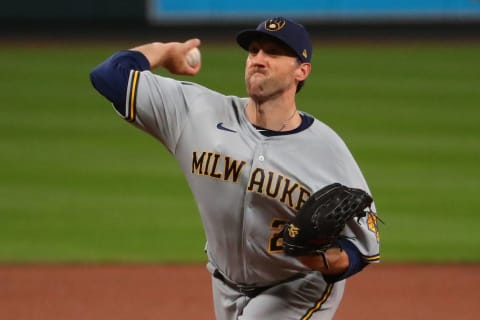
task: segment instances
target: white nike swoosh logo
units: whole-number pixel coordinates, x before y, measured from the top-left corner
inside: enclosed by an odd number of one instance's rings
[[[223,122],[219,122],[217,125],[217,129],[230,132],[236,133],[236,131],[225,127],[223,126]]]

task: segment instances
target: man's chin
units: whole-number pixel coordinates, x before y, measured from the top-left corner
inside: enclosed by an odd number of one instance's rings
[[[262,97],[264,95],[264,91],[262,87],[258,86],[250,86],[247,91],[250,97]]]

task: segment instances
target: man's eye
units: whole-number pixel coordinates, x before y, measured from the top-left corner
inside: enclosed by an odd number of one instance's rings
[[[268,48],[270,49],[266,49],[265,52],[270,55],[282,55],[282,53],[283,53],[281,49],[275,48]]]

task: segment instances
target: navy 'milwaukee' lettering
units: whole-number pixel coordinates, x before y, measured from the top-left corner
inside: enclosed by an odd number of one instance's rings
[[[296,182],[295,182],[279,173],[268,171],[267,174],[263,168],[255,168],[251,174],[247,188],[248,191],[262,194],[270,198],[276,199],[288,206],[298,211],[303,205],[311,194],[309,190],[305,187]]]
[[[207,176],[226,181],[237,182],[241,172],[247,161],[233,160],[228,156],[222,156],[221,154],[209,152],[200,152],[202,153],[193,152],[192,159],[192,174]]]
[[[302,185],[279,173],[271,171],[266,171],[262,168],[256,168],[252,169],[247,187],[248,191],[264,195],[269,198],[275,199],[295,210],[299,210],[303,205],[311,194],[309,190]],[[229,156],[211,152],[198,152],[194,151],[192,155],[192,166],[191,170],[192,174],[200,175],[231,182],[237,182],[243,169],[247,163],[246,161],[233,159]]]

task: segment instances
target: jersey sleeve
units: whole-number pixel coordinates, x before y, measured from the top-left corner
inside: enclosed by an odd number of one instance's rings
[[[358,252],[358,257],[365,265],[380,262],[380,236],[378,226],[378,221],[375,203],[373,202],[369,211],[366,216],[359,219],[356,218],[349,221],[346,226],[343,232],[343,238],[357,248]],[[346,151],[345,162],[342,169],[343,173],[344,184],[351,187],[363,189],[375,199],[371,192],[365,179],[356,161],[350,151],[345,147]]]
[[[127,97],[128,111],[126,115],[126,119],[142,130],[150,134],[160,141],[165,145],[170,152],[174,154],[180,136],[184,129],[189,123],[191,115],[191,111],[200,112],[203,108],[208,107],[209,98],[207,98],[209,90],[197,84],[190,82],[180,81],[170,78],[160,76],[147,71],[132,71],[130,76],[129,85],[127,91]]]
[[[182,130],[187,123],[189,110],[196,96],[208,91],[207,89],[193,83],[179,81],[154,74],[149,71],[150,67],[148,60],[142,53],[130,50],[124,50],[113,55],[93,69],[90,74],[90,79],[92,84],[98,92],[112,102],[115,109],[119,116],[152,135],[163,143],[172,154]]]
[[[325,280],[332,283],[350,277],[364,269],[367,265],[380,262],[380,240],[375,205],[373,202],[372,206],[366,216],[359,219],[355,218],[349,221],[344,229],[341,237],[338,241],[338,245],[349,256],[349,265],[347,269],[343,274],[331,276],[326,276]],[[353,187],[362,189],[371,194],[371,192],[363,175],[355,159],[343,142],[341,142],[344,155],[344,163],[340,163],[340,179],[346,185]]]
[[[343,236],[345,240],[353,244],[358,250],[360,259],[366,264],[376,263],[380,262],[380,235],[378,225],[377,211],[374,201],[369,210],[365,216],[359,219],[356,218],[349,221],[346,226],[343,232]],[[346,184],[353,187],[362,189],[369,193],[375,199],[370,190],[356,162],[350,154],[351,160],[350,169],[350,178]]]

